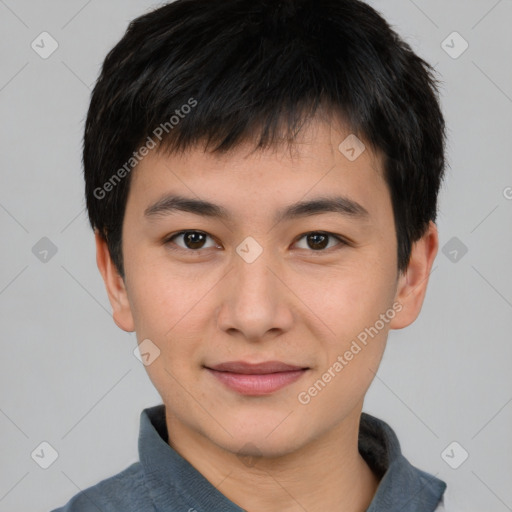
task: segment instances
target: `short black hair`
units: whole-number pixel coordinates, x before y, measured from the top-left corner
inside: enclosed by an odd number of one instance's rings
[[[404,272],[408,266],[412,244],[426,232],[430,220],[436,221],[437,197],[445,166],[445,125],[438,98],[440,82],[435,76],[433,67],[413,52],[376,10],[360,0],[175,0],[131,21],[123,37],[108,53],[93,91],[85,125],[83,154],[86,200],[90,224],[107,242],[110,254],[118,272],[123,278],[122,229],[132,170],[140,160],[143,146],[172,154],[203,144],[211,151],[226,152],[244,142],[254,142],[255,148],[268,148],[286,140],[290,144],[305,122],[324,111],[336,115],[354,134],[382,156],[384,176],[392,201],[397,241],[398,272]]]

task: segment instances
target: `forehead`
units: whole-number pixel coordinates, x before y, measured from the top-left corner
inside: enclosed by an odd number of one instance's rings
[[[284,145],[263,149],[254,149],[254,144],[244,143],[225,153],[206,152],[201,144],[182,153],[169,154],[153,150],[141,161],[133,172],[128,203],[137,207],[139,214],[156,213],[169,196],[203,200],[203,211],[214,211],[217,204],[217,216],[227,218],[243,211],[255,214],[272,209],[273,219],[285,213],[284,206],[314,198],[343,197],[347,199],[342,208],[367,212],[371,216],[379,215],[379,209],[391,205],[387,187],[384,181],[381,158],[368,146],[351,134],[324,123],[311,123],[291,147]],[[233,212],[227,205],[234,207]]]

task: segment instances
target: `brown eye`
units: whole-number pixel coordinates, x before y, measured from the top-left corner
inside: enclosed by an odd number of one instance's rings
[[[196,231],[191,230],[180,232],[168,238],[165,242],[167,244],[171,243],[178,246],[179,249],[195,251],[206,248],[205,246],[205,242],[209,235],[200,231]],[[172,241],[179,238],[183,238],[183,245],[177,244]],[[209,247],[216,246],[214,245]]]
[[[334,245],[346,245],[344,241],[339,237],[330,233],[317,231],[319,232],[313,232],[307,233],[301,236],[299,240],[306,239],[307,247],[302,248],[310,249],[314,251],[323,251],[328,247],[330,239],[336,239],[339,243]]]
[[[191,252],[198,252],[203,249],[218,247],[213,240],[210,246],[205,245],[207,239],[211,236],[201,231],[193,230],[187,230],[176,233],[167,238],[164,242],[171,250],[179,250]],[[331,233],[320,231],[304,233],[298,240],[306,239],[306,246],[301,248],[316,252],[325,252],[333,247],[349,245],[342,238]],[[181,243],[178,243],[173,240],[183,239]],[[336,240],[338,243],[331,243]]]

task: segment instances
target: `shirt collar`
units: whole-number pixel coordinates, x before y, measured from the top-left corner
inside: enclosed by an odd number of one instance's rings
[[[244,512],[244,510],[227,498],[210,483],[206,478],[168,444],[168,433],[166,424],[164,403],[143,410],[140,417],[140,429],[138,445],[140,461],[143,467],[149,492],[158,510],[171,510],[176,494],[181,495],[191,507],[200,510],[222,510],[226,512]],[[380,479],[379,486],[367,512],[395,512],[400,510],[410,512],[430,512],[434,511],[446,488],[446,483],[435,477],[412,466],[402,454],[398,440],[390,426],[383,421],[368,414],[362,412],[359,433],[359,451],[368,464]]]
[[[383,421],[363,412],[361,416],[359,435],[359,451],[370,467],[381,479],[376,493],[367,512],[403,511],[412,512],[431,512],[435,510],[447,486],[442,480],[411,465],[401,452],[400,444],[396,435],[389,425]]]

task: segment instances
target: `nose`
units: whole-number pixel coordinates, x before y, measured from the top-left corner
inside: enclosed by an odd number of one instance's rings
[[[234,258],[233,267],[224,278],[221,303],[217,309],[217,320],[219,328],[232,335],[237,335],[253,342],[277,336],[290,329],[293,322],[293,294],[283,278],[283,273],[270,252],[264,250],[254,261],[250,262],[237,254]]]

